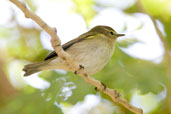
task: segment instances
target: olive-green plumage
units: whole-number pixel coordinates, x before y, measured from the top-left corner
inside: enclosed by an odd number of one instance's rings
[[[79,64],[83,66],[84,66],[84,71],[88,74],[90,75],[95,73],[101,70],[107,63],[113,54],[114,50],[115,42],[118,36],[123,36],[123,34],[117,34],[111,27],[105,26],[96,26],[89,31],[79,36],[79,37],[68,42],[62,46],[65,51],[71,55],[74,60],[75,61]],[[25,71],[24,77],[40,71],[45,70],[56,69],[60,69],[73,72],[72,70],[66,62],[56,55],[55,51],[54,51],[48,55],[44,60],[44,61],[36,63],[26,65],[23,70]]]

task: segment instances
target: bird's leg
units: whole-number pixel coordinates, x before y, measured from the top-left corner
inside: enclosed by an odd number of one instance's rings
[[[84,69],[84,66],[80,65],[79,64],[80,69]]]
[[[79,70],[85,69],[84,68],[84,66],[80,65],[79,64],[79,69],[77,71],[73,72],[77,75]]]
[[[103,91],[107,90],[106,89],[106,86],[102,81],[101,84],[103,87]],[[97,87],[94,88],[96,89],[94,90],[99,91]]]

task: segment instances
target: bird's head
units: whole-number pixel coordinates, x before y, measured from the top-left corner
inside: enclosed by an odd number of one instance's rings
[[[98,26],[96,26],[89,31],[90,32],[92,32],[96,34],[102,34],[106,36],[108,37],[106,38],[110,38],[115,39],[122,36],[125,36],[125,34],[118,34],[115,30],[108,26],[104,26],[100,25]]]

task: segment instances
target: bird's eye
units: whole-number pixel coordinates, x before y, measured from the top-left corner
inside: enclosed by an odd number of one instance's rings
[[[114,35],[114,33],[112,32],[109,33],[112,35]]]

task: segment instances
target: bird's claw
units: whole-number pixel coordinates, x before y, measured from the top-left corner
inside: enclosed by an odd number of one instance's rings
[[[83,65],[79,65],[79,69],[73,73],[78,74],[78,71],[85,68],[84,67]]]

